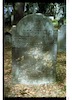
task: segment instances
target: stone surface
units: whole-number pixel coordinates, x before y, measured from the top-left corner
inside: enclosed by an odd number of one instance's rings
[[[39,13],[35,13],[37,14],[31,14],[26,16],[20,20],[16,27],[16,28],[13,29],[12,34],[12,69],[13,79],[13,83],[18,84],[16,83],[25,84],[38,84],[49,83],[54,82],[56,77],[55,76],[56,72],[55,65],[56,61],[57,45],[57,35],[54,31],[54,28],[52,23],[50,19]]]
[[[58,51],[62,52],[65,51],[66,51],[66,25],[62,25],[60,29],[58,31]]]

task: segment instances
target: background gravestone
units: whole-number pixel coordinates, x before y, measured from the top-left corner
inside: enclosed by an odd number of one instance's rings
[[[12,43],[12,37],[11,33],[7,32],[5,32],[4,35],[4,43]]]
[[[31,14],[26,16],[20,20],[16,27],[12,31],[12,69],[13,79],[13,83],[30,84],[37,84],[50,83],[55,81],[56,75],[55,77],[56,73],[55,65],[56,61],[57,45],[57,35],[54,31],[54,28],[52,23],[50,19],[39,13],[35,13],[37,14]]]
[[[66,51],[66,25],[62,25],[60,29],[58,31],[58,51],[61,52]]]

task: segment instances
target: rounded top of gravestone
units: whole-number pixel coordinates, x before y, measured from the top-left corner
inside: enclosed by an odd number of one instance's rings
[[[31,31],[33,35],[33,32],[37,31],[35,32],[39,31],[37,32],[42,32],[47,31],[47,35],[48,34],[52,37],[54,34],[54,27],[51,20],[47,17],[40,13],[36,13],[34,14],[30,14],[22,18],[18,23],[16,29],[17,35],[23,36],[28,32],[30,32],[31,35]]]

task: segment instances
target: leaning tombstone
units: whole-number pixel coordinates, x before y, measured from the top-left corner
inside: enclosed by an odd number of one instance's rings
[[[58,31],[58,52],[66,52],[66,25],[62,25],[60,29]]]
[[[30,14],[22,18],[14,28],[12,32],[12,67],[13,83],[16,84],[39,84],[50,83],[55,82],[56,78],[56,70],[55,66],[56,62],[57,46],[57,35],[54,31],[54,28],[52,23],[50,19],[43,15],[39,13],[35,13],[37,14]]]

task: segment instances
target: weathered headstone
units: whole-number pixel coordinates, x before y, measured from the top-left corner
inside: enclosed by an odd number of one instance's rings
[[[66,49],[66,25],[62,25],[60,29],[58,31],[58,50],[59,52],[63,52],[64,51],[65,53]]]
[[[12,43],[12,37],[11,33],[7,32],[5,32],[4,35],[4,43]]]
[[[55,34],[53,25],[52,24],[51,20],[46,17],[43,15],[39,13],[35,13],[37,14],[31,14],[26,16],[20,20],[16,27],[12,32],[12,69],[13,79],[13,83],[28,84],[37,84],[50,83],[55,81],[56,77],[55,75],[56,73],[55,65],[56,61],[57,45],[57,34]]]
[[[16,25],[12,25],[12,27],[10,29],[6,30],[7,28],[4,30],[4,44],[7,43],[13,44],[12,43],[12,30],[13,32],[16,27]]]

